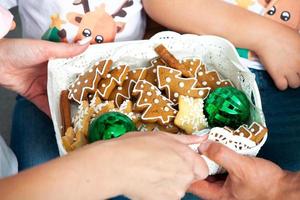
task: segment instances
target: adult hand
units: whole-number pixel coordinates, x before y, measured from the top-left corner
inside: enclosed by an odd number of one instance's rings
[[[47,63],[50,58],[64,58],[76,56],[86,50],[88,46],[85,42],[81,43],[83,45],[75,44],[55,43],[41,40],[19,39],[2,39],[0,42],[0,85],[6,88],[14,91],[18,93],[34,103],[38,108],[50,116],[47,94]]]
[[[239,199],[245,200],[260,199],[280,199],[279,194],[282,188],[280,183],[288,176],[288,173],[283,171],[280,167],[269,161],[263,159],[243,156],[238,154],[221,144],[212,142],[206,142],[199,146],[199,149],[202,153],[222,166],[228,171],[228,175],[226,179],[212,182],[208,181],[209,180],[195,182],[189,189],[189,191],[205,199],[215,200],[216,199],[228,199],[232,200]]]
[[[133,199],[146,199],[144,200],[159,199],[176,200],[183,196],[187,188],[194,180],[207,178],[208,170],[206,164],[202,158],[188,147],[187,144],[196,143],[200,143],[208,138],[206,136],[202,137],[181,135],[174,135],[158,133],[128,133],[127,136],[116,139],[96,142],[86,146],[57,159],[55,159],[47,163],[22,172],[17,175],[4,179],[0,179],[0,189],[1,199],[24,199],[37,200],[41,199],[46,200],[61,200],[65,199],[80,200],[85,199],[89,200],[102,199],[108,199],[118,195],[123,194]]]
[[[200,143],[207,139],[207,136],[195,136],[177,135],[158,133],[135,133],[126,135],[119,139],[102,144],[100,146],[110,144],[112,153],[113,157],[111,161],[113,163],[110,168],[113,173],[112,177],[117,177],[116,181],[119,185],[120,190],[123,194],[132,199],[179,199],[183,197],[188,187],[196,180],[201,180],[206,178],[208,174],[208,169],[206,163],[198,154],[191,150],[188,144]]]

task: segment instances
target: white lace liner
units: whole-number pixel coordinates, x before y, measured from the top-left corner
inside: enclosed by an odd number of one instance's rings
[[[255,75],[250,72],[249,69],[243,66],[233,45],[228,41],[222,38],[214,36],[200,36],[189,34],[181,35],[174,32],[166,31],[168,32],[161,32],[157,34],[149,40],[136,41],[113,43],[109,43],[91,46],[85,53],[76,57],[68,59],[61,59],[51,60],[48,65],[48,97],[60,155],[64,155],[67,153],[63,147],[61,137],[61,121],[59,105],[60,94],[61,90],[65,89],[75,80],[76,76],[101,59],[112,59],[114,62],[113,66],[120,64],[126,64],[133,68],[145,67],[149,65],[149,60],[157,56],[153,48],[159,44],[164,44],[178,59],[189,58],[200,58],[206,65],[209,70],[215,69],[220,73],[222,77],[230,79],[237,88],[243,90],[253,105],[251,109],[251,116],[248,125],[255,121],[265,126],[265,121],[262,109],[259,91],[255,79]],[[233,149],[237,152],[244,155],[256,156],[260,149],[267,139],[267,134],[260,144],[250,149]],[[224,170],[209,159],[205,158],[207,160],[211,174],[219,173]],[[234,138],[243,145],[245,141],[244,138],[238,137]]]

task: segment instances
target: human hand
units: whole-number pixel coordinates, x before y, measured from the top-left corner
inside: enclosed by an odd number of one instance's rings
[[[9,31],[15,29],[16,25],[13,19],[13,16],[9,11],[5,9],[0,6],[0,20],[1,18],[0,23],[0,39],[4,37]]]
[[[282,25],[282,30],[276,33],[272,33],[269,37],[263,40],[257,41],[262,44],[260,46],[256,52],[258,55],[262,63],[272,78],[274,82],[278,89],[283,90],[287,89],[288,87],[295,88],[300,87],[300,37],[298,33]]]
[[[34,103],[38,108],[50,116],[47,94],[47,64],[49,59],[54,58],[64,58],[76,56],[86,50],[88,46],[86,43],[80,43],[83,45],[76,44],[54,43],[40,40],[18,39],[2,39],[0,42],[0,85],[6,88],[14,91],[18,93]]]
[[[269,161],[263,159],[243,156],[238,154],[221,144],[208,141],[199,146],[199,151],[222,166],[228,171],[228,177],[224,180],[219,180],[212,182],[207,180],[195,182],[189,189],[189,191],[205,199],[215,200],[216,199],[244,200],[261,199],[279,199],[279,192],[281,189],[280,184],[287,175],[280,167]]]
[[[117,178],[116,182],[120,184],[118,187],[123,194],[132,199],[179,199],[184,196],[187,189],[194,180],[201,180],[207,177],[208,173],[208,169],[206,163],[198,154],[191,150],[188,144],[200,143],[207,139],[207,136],[195,136],[177,135],[157,133],[130,133],[118,139],[111,140],[104,145],[110,145],[109,148],[113,157],[111,161],[115,164],[111,165],[112,176]]]

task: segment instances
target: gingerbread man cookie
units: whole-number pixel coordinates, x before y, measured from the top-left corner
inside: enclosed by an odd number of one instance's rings
[[[221,79],[218,72],[214,70],[210,71],[208,71],[205,65],[201,65],[197,74],[198,84],[199,87],[209,87],[211,88],[211,92],[220,87],[233,86],[233,85],[230,80],[221,80]]]
[[[110,60],[105,60],[98,62],[91,68],[77,77],[73,84],[69,86],[69,99],[72,99],[78,103],[80,103],[84,100],[88,100],[88,95],[93,94],[96,92],[98,84],[101,79],[102,78],[106,76],[110,69],[111,64],[112,66],[112,61]]]
[[[210,89],[211,88],[206,87],[200,88],[196,88],[197,80],[196,78],[183,78],[181,77],[182,73],[181,71],[167,67],[163,66],[158,66],[157,68],[158,84],[158,88],[161,89],[165,89],[167,93],[167,97],[176,104],[180,95],[184,95],[196,98],[200,98],[204,99],[208,96]]]
[[[199,98],[196,99],[191,97],[183,96],[181,95],[179,98],[179,111],[175,119],[175,125],[184,130],[187,134],[191,134],[197,131],[199,131],[203,129],[208,127],[207,119],[206,118],[203,112],[203,110],[204,104],[203,99]]]
[[[129,69],[130,68],[126,65],[121,65],[111,70],[106,76],[106,78],[101,80],[98,85],[98,89],[97,91],[103,99],[108,100],[109,96],[116,86],[120,86],[125,80],[127,76]]]
[[[151,123],[157,122],[162,125],[163,125],[167,124],[173,121],[177,112],[172,106],[173,104],[170,100],[163,96],[158,88],[152,84],[144,80],[140,81],[138,81],[134,88],[133,93],[134,96],[139,96],[139,97],[136,104],[136,108],[143,111],[141,118],[144,122]]]
[[[109,100],[114,100],[116,106],[118,107],[126,100],[131,100],[132,98],[131,94],[134,87],[137,81],[145,79],[147,73],[146,72],[146,68],[140,68],[138,69],[132,70],[128,72],[128,78],[123,82],[122,86],[119,86],[114,89],[110,95]]]

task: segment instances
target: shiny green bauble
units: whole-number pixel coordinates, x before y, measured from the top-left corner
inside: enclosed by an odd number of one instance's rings
[[[222,87],[217,89],[211,93],[205,101],[205,105],[204,110],[210,127],[222,127],[227,126],[233,128],[237,128],[241,125],[247,122],[250,116],[250,103],[248,99],[245,94],[241,91],[231,86],[226,87]]]
[[[117,112],[109,112],[102,115],[97,118],[91,123],[89,128],[88,139],[90,143],[100,140],[106,140],[114,138],[117,138],[123,135],[128,132],[137,130],[134,123],[132,121],[129,117],[124,114]]]

